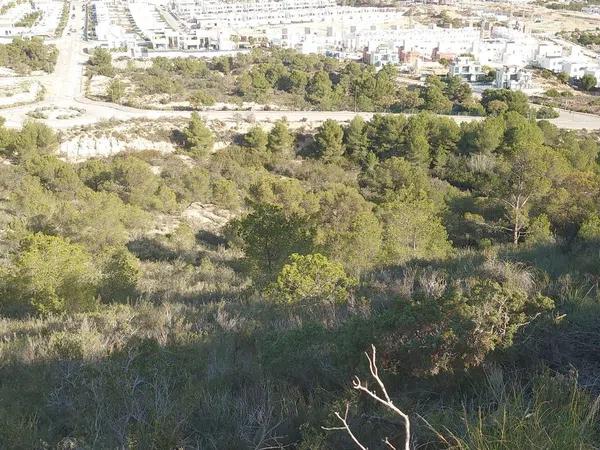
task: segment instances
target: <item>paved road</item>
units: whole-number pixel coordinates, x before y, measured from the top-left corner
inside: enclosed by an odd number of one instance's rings
[[[88,56],[82,51],[87,44],[83,39],[84,13],[82,9],[83,4],[81,0],[75,0],[70,3],[74,9],[70,12],[69,21],[62,37],[54,41],[59,51],[58,60],[55,71],[51,74],[43,76],[40,80],[46,87],[47,95],[44,101],[33,104],[0,110],[0,115],[6,119],[6,125],[10,127],[20,127],[28,118],[27,113],[39,107],[48,106],[73,107],[84,108],[85,112],[81,116],[71,119],[49,119],[44,121],[54,129],[63,129],[93,124],[103,120],[113,119],[123,121],[138,118],[156,119],[165,118],[187,118],[192,113],[184,111],[163,111],[138,109],[86,99],[83,92],[84,69]],[[350,120],[358,114],[369,120],[373,113],[358,113],[347,111],[332,112],[316,111],[231,111],[209,110],[201,112],[202,116],[209,120],[235,121],[241,118],[252,118],[257,121],[273,121],[283,117],[294,122],[321,122],[329,118],[341,121]],[[560,117],[551,121],[561,128],[600,130],[600,117],[588,114],[560,111]],[[481,120],[481,118],[458,116],[449,116],[458,122]]]

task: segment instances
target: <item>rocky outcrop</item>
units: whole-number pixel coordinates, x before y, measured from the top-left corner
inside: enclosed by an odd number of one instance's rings
[[[199,202],[194,202],[182,212],[181,216],[191,224],[197,228],[212,231],[219,231],[228,221],[232,219],[233,215],[230,211],[222,209],[213,204],[203,204]]]
[[[78,161],[94,157],[104,157],[114,155],[126,151],[132,151],[155,150],[164,153],[172,153],[175,149],[172,143],[161,141],[152,141],[142,138],[136,138],[129,140],[123,140],[112,136],[96,137],[82,136],[61,143],[59,153],[68,160]]]

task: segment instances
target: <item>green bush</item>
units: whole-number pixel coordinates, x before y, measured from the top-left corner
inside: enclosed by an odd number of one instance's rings
[[[196,158],[206,157],[212,149],[214,142],[214,138],[210,129],[206,126],[204,122],[196,112],[193,112],[188,126],[184,131],[185,141],[185,146],[189,153]]]
[[[559,113],[554,109],[550,107],[544,106],[543,106],[538,109],[536,113],[536,117],[539,119],[553,119],[559,117]]]
[[[48,73],[52,72],[57,61],[58,51],[54,45],[45,45],[43,39],[37,37],[29,38],[22,38],[18,37],[8,44],[0,44],[0,66],[8,67],[24,73],[38,70],[42,70]]]
[[[45,314],[93,310],[96,306],[96,292],[99,274],[93,263],[91,255],[81,246],[70,243],[62,238],[40,234],[35,234],[26,238],[21,246],[20,252],[15,261],[14,271],[11,275],[11,283],[14,287],[16,296],[24,303],[30,306],[38,313]]]
[[[329,304],[343,303],[347,301],[351,290],[357,284],[357,280],[347,276],[342,265],[332,261],[320,254],[301,255],[297,254],[291,254],[288,263],[283,266],[275,281],[268,287],[268,294],[274,301],[292,305],[297,303],[308,304],[315,302]]]
[[[125,248],[116,248],[105,251],[104,260],[101,265],[102,277],[99,284],[99,296],[106,301],[125,302],[129,300],[135,300],[137,291],[136,288],[139,277],[140,267],[140,261]]]

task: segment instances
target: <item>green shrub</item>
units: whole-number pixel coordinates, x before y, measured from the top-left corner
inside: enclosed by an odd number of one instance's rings
[[[0,44],[0,65],[11,68],[23,73],[27,73],[31,71],[42,70],[48,73],[52,72],[57,61],[58,51],[54,45],[45,45],[43,39],[37,37],[27,38],[16,37],[10,44]]]
[[[187,127],[184,131],[185,141],[185,147],[192,156],[196,158],[202,158],[207,156],[212,149],[214,142],[214,137],[210,129],[206,126],[204,122],[196,112],[193,112],[189,123]]]
[[[297,303],[308,304],[312,302],[331,304],[347,302],[351,290],[357,283],[357,279],[347,276],[341,264],[331,261],[326,257],[320,254],[311,254],[307,255],[291,254],[287,264],[283,266],[275,281],[269,287],[267,293],[274,301],[292,305]]]
[[[536,111],[536,115],[537,119],[553,119],[559,117],[559,113],[554,109],[550,107],[546,106],[542,106]]]
[[[581,239],[591,241],[596,240],[600,240],[600,216],[595,215],[589,218],[583,222],[579,230],[578,235]]]
[[[93,264],[91,255],[82,247],[59,237],[36,234],[26,238],[16,259],[12,281],[15,287],[16,293],[22,301],[30,305],[36,312],[44,314],[93,310],[96,306],[96,292],[99,274]]]
[[[130,300],[134,300],[136,296],[136,286],[139,278],[140,266],[140,261],[125,248],[108,249],[103,256],[102,271],[102,277],[99,287],[99,296],[106,302],[124,302]]]
[[[49,342],[50,352],[60,359],[70,359],[81,360],[84,356],[84,352],[83,343],[81,339],[81,336],[75,333],[63,332],[59,332],[51,335]]]

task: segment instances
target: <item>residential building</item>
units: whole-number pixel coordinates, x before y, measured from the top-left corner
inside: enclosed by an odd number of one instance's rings
[[[482,70],[480,63],[471,56],[461,56],[454,59],[454,60],[449,67],[449,75],[455,76],[459,76],[466,81],[473,82],[481,80],[486,75]]]
[[[586,69],[590,64],[586,61],[575,61],[571,60],[563,63],[561,71],[569,75],[570,78],[581,78],[584,74]]]
[[[514,90],[525,90],[533,88],[532,71],[514,66],[504,66],[497,69],[494,84],[494,88],[502,88]]]
[[[363,56],[363,62],[373,65],[378,68],[380,68],[387,64],[391,64],[395,65],[399,64],[399,54],[398,50],[391,47],[385,44],[381,44],[373,48],[365,48]]]

